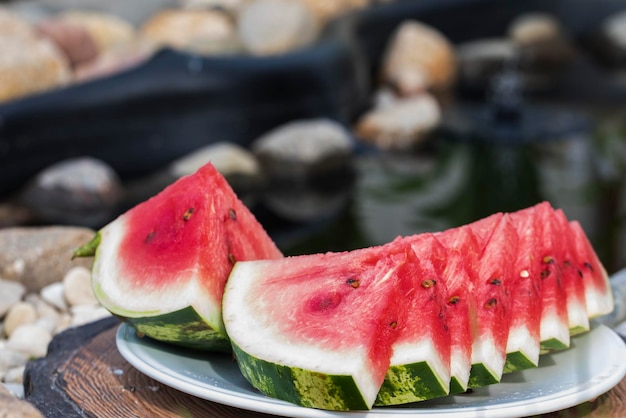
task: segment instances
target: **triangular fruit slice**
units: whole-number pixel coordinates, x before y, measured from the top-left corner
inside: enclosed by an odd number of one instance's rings
[[[554,350],[566,349],[570,346],[569,324],[566,301],[567,297],[563,283],[561,266],[557,263],[556,258],[559,242],[559,229],[554,216],[554,211],[548,202],[543,202],[532,207],[536,221],[535,225],[539,227],[538,235],[541,239],[537,249],[537,263],[539,264],[542,287],[541,297],[542,307],[540,332],[541,348],[542,353]]]
[[[512,260],[513,264],[513,270],[509,290],[511,298],[511,321],[507,343],[507,357],[504,372],[510,372],[538,366],[540,350],[541,298],[541,287],[540,266],[536,261],[536,252],[539,242],[537,232],[536,219],[531,209],[525,209],[506,215],[517,232],[518,241],[516,258]]]
[[[281,253],[253,215],[236,196],[224,178],[209,163],[192,175],[181,178],[157,195],[131,209],[98,231],[94,240],[77,251],[78,256],[95,255],[92,276],[92,287],[97,298],[104,307],[136,328],[138,332],[158,340],[201,349],[231,350],[222,322],[221,305],[224,286],[235,261],[283,257]]]
[[[473,290],[476,307],[476,325],[474,330],[476,334],[473,339],[472,356],[472,364],[469,387],[477,387],[500,382],[506,359],[506,350],[510,324],[510,297],[508,289],[512,275],[512,260],[516,259],[517,249],[517,240],[516,231],[507,218],[499,214],[473,223],[468,226],[480,237],[487,240],[481,253],[477,268],[477,275]],[[492,231],[490,235],[486,231]]]
[[[450,372],[450,332],[446,323],[445,302],[447,294],[444,282],[433,260],[439,253],[439,259],[443,258],[445,250],[432,234],[422,234],[394,242],[400,245],[407,245],[407,261],[398,271],[402,292],[397,303],[404,307],[402,311],[405,316],[398,323],[398,335],[393,347],[393,354],[390,365],[376,400],[375,405],[390,405],[416,402],[443,396],[449,394]]]
[[[585,285],[583,278],[575,264],[574,260],[575,246],[574,242],[575,238],[568,221],[564,213],[561,209],[556,209],[554,214],[558,227],[558,236],[560,244],[555,252],[556,259],[561,265],[563,285],[567,296],[567,307],[570,336],[576,335],[590,330],[590,326],[589,318],[587,314],[585,295]]]
[[[471,320],[475,321],[475,307],[473,293],[473,286],[475,274],[474,267],[478,256],[477,252],[478,244],[475,236],[469,228],[454,228],[435,235],[436,239],[442,244],[445,250],[445,256],[441,258],[435,254],[433,262],[440,265],[439,269],[447,290],[447,302],[446,319],[451,337],[450,360],[450,394],[461,393],[465,392],[468,387],[471,365],[472,342]]]
[[[570,221],[570,227],[573,234],[574,250],[574,263],[583,281],[585,289],[585,297],[587,313],[589,318],[595,318],[612,312],[614,308],[614,302],[608,276],[606,271],[599,259],[582,227],[578,221]]]
[[[402,290],[398,282],[398,270],[406,260],[404,252],[393,254],[385,247],[364,249],[346,253],[330,253],[297,256],[274,260],[238,262],[232,271],[224,292],[223,311],[226,329],[231,341],[237,362],[244,377],[256,388],[267,395],[307,407],[331,410],[364,410],[372,407],[389,366],[394,341],[399,327],[399,309],[403,308],[398,302]]]

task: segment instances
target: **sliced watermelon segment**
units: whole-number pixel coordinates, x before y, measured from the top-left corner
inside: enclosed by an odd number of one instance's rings
[[[390,254],[389,248],[383,249],[377,248],[350,252],[307,255],[276,260],[238,262],[232,272],[224,293],[223,306],[225,326],[232,343],[239,368],[246,379],[256,388],[267,395],[308,407],[335,410],[368,409],[372,406],[389,367],[393,344],[399,327],[401,305],[397,303],[405,292],[398,278],[398,270],[406,261],[406,253]]]
[[[473,291],[475,300],[476,312],[476,323],[472,349],[472,366],[470,376],[469,387],[483,386],[500,382],[506,360],[506,349],[511,319],[510,306],[510,296],[507,290],[512,276],[512,265],[511,260],[515,260],[517,252],[517,237],[515,229],[503,214],[497,214],[468,225],[484,242],[477,268],[477,276]]]
[[[472,361],[472,329],[475,328],[476,314],[473,293],[475,278],[475,271],[471,267],[476,263],[478,243],[475,236],[469,228],[454,228],[438,234],[434,237],[445,247],[445,258],[435,255],[433,262],[440,265],[441,276],[448,290],[446,319],[451,337],[450,360],[450,394],[461,393],[467,391]]]
[[[557,238],[560,238],[560,244],[555,252],[555,257],[561,266],[563,283],[567,297],[566,306],[567,308],[570,336],[576,335],[590,330],[589,318],[587,314],[585,290],[585,284],[583,280],[583,276],[579,273],[574,261],[575,245],[575,240],[567,219],[564,213],[561,209],[554,210],[554,215],[560,232]]]
[[[398,324],[398,336],[393,345],[393,353],[387,373],[377,396],[376,405],[393,405],[420,401],[445,396],[449,393],[450,377],[450,332],[446,323],[446,304],[447,290],[433,259],[437,253],[443,259],[445,250],[432,234],[423,234],[392,243],[406,246],[407,261],[398,270],[401,286],[405,291],[398,302],[403,305],[403,317]]]
[[[537,366],[540,353],[541,302],[542,283],[539,265],[536,259],[536,251],[540,243],[537,234],[536,218],[531,208],[505,215],[517,231],[518,245],[517,257],[513,261],[513,270],[509,290],[511,298],[511,320],[506,350],[507,356],[503,372],[507,373]]]
[[[540,334],[541,344],[541,352],[564,349],[570,346],[569,322],[566,302],[567,296],[563,283],[561,266],[556,262],[560,231],[554,216],[554,210],[548,202],[543,202],[533,207],[533,211],[537,219],[536,225],[540,226],[538,233],[540,237],[540,245],[537,250],[537,260],[540,266],[540,276],[542,280],[542,291],[541,296],[542,308]]]
[[[222,350],[231,350],[222,321],[221,303],[224,286],[234,263],[239,260],[277,258],[283,255],[252,214],[236,196],[226,181],[209,163],[194,174],[180,179],[157,195],[131,209],[100,230],[93,241],[78,251],[78,255],[95,254],[92,276],[92,287],[97,298],[103,306],[132,325],[141,333],[158,340],[196,348]]]
[[[614,308],[614,302],[607,272],[598,257],[582,227],[578,221],[573,220],[569,222],[573,238],[574,263],[577,270],[582,277],[585,291],[585,300],[588,318],[595,318],[612,312]]]

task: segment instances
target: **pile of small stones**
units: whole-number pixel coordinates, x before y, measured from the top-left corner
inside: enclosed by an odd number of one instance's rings
[[[39,416],[29,403],[20,400],[24,397],[23,377],[26,364],[30,361],[45,356],[50,342],[55,335],[71,327],[82,325],[111,315],[96,300],[91,289],[90,280],[92,259],[72,260],[72,250],[90,240],[94,232],[85,227],[0,228],[0,416]]]

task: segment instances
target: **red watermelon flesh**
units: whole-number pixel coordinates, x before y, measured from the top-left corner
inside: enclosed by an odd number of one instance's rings
[[[575,238],[564,213],[560,208],[554,211],[555,219],[558,225],[559,233],[556,238],[560,241],[560,245],[555,249],[555,258],[561,267],[563,284],[567,298],[567,307],[570,335],[575,335],[590,330],[589,318],[587,314],[585,295],[585,284],[582,277],[579,273],[574,261],[575,243]]]
[[[476,313],[473,294],[473,290],[475,279],[475,270],[469,267],[476,264],[479,245],[474,235],[469,228],[454,228],[435,235],[436,239],[443,245],[446,255],[442,258],[437,255],[433,257],[433,261],[441,273],[442,278],[446,285],[448,295],[446,320],[451,337],[450,367],[451,371],[450,393],[461,393],[467,391],[472,361],[471,355],[472,349],[472,328],[476,326]]]
[[[607,314],[613,311],[614,305],[609,281],[607,273],[599,259],[582,227],[578,221],[573,220],[569,222],[571,231],[573,236],[573,262],[584,283],[586,308],[588,316],[593,318]]]
[[[402,291],[399,302],[403,307],[404,317],[398,321],[398,336],[393,345],[393,354],[387,374],[378,394],[376,405],[390,405],[421,401],[447,395],[449,391],[450,377],[450,332],[447,324],[446,305],[447,292],[445,283],[433,260],[436,254],[443,259],[445,250],[432,234],[423,234],[395,241],[392,245],[401,245],[406,247],[407,260],[398,270]]]
[[[504,215],[500,214],[468,225],[480,237],[490,236],[484,246],[478,264],[477,275],[473,293],[475,298],[476,306],[476,321],[478,338],[474,338],[472,350],[472,367],[469,384],[471,388],[499,382],[503,371],[506,359],[506,349],[510,323],[510,299],[507,290],[512,273],[512,260],[516,259],[517,249],[517,238],[515,229]],[[484,232],[489,230],[493,232],[489,235]]]
[[[102,305],[134,326],[143,334],[159,340],[199,348],[230,347],[225,334],[221,313],[221,303],[224,286],[234,263],[238,260],[280,258],[282,254],[253,215],[237,197],[224,178],[210,163],[191,175],[181,178],[155,196],[131,209],[100,230],[97,235],[98,243],[92,277],[94,292]]]
[[[569,324],[566,301],[567,297],[563,284],[562,271],[556,260],[559,242],[560,229],[555,220],[553,209],[547,201],[536,205],[532,208],[537,221],[539,241],[537,249],[537,261],[540,267],[540,276],[542,280],[542,290],[541,294],[542,308],[540,334],[542,352],[567,348],[570,344]]]
[[[392,353],[392,345],[407,307],[399,302],[406,291],[398,278],[398,270],[406,261],[406,254],[396,245],[348,252],[306,255],[275,260],[238,262],[232,272],[224,293],[224,320],[242,373],[255,387],[268,395],[309,407],[335,410],[354,409],[367,409],[371,407],[388,370]]]
[[[528,208],[506,215],[517,232],[517,256],[513,261],[513,270],[509,289],[511,300],[511,320],[507,345],[507,359],[504,372],[509,372],[537,366],[540,352],[541,298],[542,282],[540,275],[540,266],[537,261],[536,250],[539,244],[536,221],[532,208]]]

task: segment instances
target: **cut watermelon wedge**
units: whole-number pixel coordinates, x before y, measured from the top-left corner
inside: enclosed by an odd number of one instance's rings
[[[502,213],[468,225],[476,235],[487,240],[483,245],[477,268],[477,275],[473,293],[475,298],[476,314],[476,324],[472,350],[472,365],[469,386],[474,387],[482,386],[499,382],[503,372],[506,359],[506,350],[511,318],[509,288],[513,270],[512,260],[516,260],[517,250],[517,237],[515,229]]]
[[[466,392],[468,385],[472,360],[472,328],[475,328],[476,314],[473,293],[475,278],[475,270],[471,267],[476,263],[478,243],[475,236],[469,228],[455,228],[436,235],[436,239],[444,246],[446,253],[444,258],[435,258],[434,262],[440,265],[441,276],[445,283],[448,291],[446,320],[451,337],[450,368],[451,375],[449,392],[452,394]]]
[[[398,280],[398,270],[406,261],[406,254],[390,254],[388,249],[368,249],[344,253],[334,253],[298,256],[279,260],[239,262],[233,270],[225,290],[223,302],[224,321],[242,374],[255,387],[267,395],[308,407],[335,410],[368,409],[372,406],[389,367],[392,351],[391,347],[399,327],[399,310],[407,308],[397,303],[406,291]]]
[[[221,302],[224,286],[234,263],[239,260],[261,259],[282,257],[281,253],[251,213],[236,196],[226,181],[209,163],[194,174],[180,179],[157,195],[133,208],[100,230],[92,242],[77,251],[76,256],[95,255],[92,277],[92,287],[97,298],[104,307],[136,328],[138,332],[158,340],[195,348],[229,351],[230,347],[222,320]]]
[[[540,332],[541,352],[564,349],[570,346],[569,322],[567,308],[567,296],[563,283],[561,266],[556,261],[561,232],[554,216],[554,210],[547,201],[532,207],[538,228],[538,234],[540,241],[537,251],[537,262],[540,267],[540,276],[542,280],[542,291],[541,295],[542,307]]]
[[[513,261],[513,268],[509,290],[511,298],[511,320],[506,351],[507,355],[504,369],[506,373],[538,366],[540,350],[541,303],[542,281],[540,275],[540,266],[536,261],[536,252],[540,243],[537,234],[536,218],[532,213],[532,209],[526,209],[506,215],[516,230],[518,240],[517,249],[517,256]]]
[[[575,244],[575,239],[564,212],[560,209],[554,211],[554,215],[560,232],[558,238],[560,238],[560,244],[555,252],[556,261],[561,265],[563,284],[567,298],[567,306],[569,329],[571,336],[589,331],[590,327],[589,318],[587,314],[585,290],[585,282],[574,262]]]
[[[448,395],[450,380],[450,332],[446,322],[446,305],[447,289],[433,259],[443,258],[445,250],[432,234],[423,234],[412,238],[396,241],[390,245],[402,245],[406,247],[407,261],[399,268],[398,273],[404,292],[398,302],[403,306],[402,312],[405,317],[398,322],[398,336],[393,346],[393,353],[387,373],[378,394],[375,405],[390,405],[421,401]]]
[[[573,236],[574,260],[575,266],[582,277],[585,290],[585,301],[587,312],[589,318],[595,318],[612,312],[614,307],[614,303],[610,286],[608,275],[604,267],[600,261],[582,227],[578,221],[573,220],[569,222]]]

